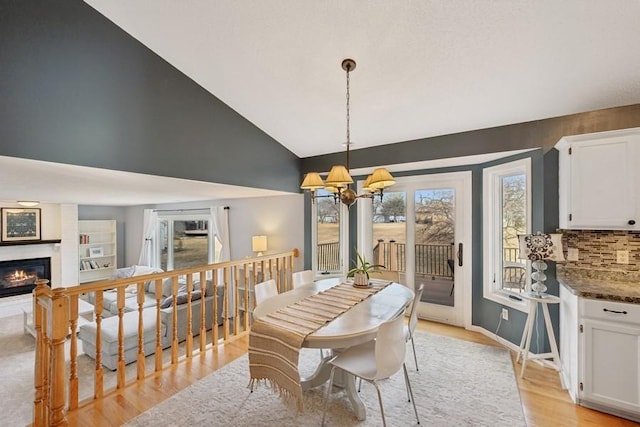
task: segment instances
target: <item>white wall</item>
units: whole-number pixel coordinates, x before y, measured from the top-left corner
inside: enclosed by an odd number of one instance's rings
[[[293,194],[284,196],[232,199],[161,205],[128,207],[125,214],[126,222],[126,254],[125,265],[133,265],[137,263],[142,242],[142,232],[143,212],[144,208],[167,209],[185,209],[208,208],[212,206],[229,206],[229,221],[231,241],[231,259],[235,260],[254,255],[251,249],[251,236],[256,235],[266,235],[268,239],[268,249],[265,254],[272,254],[291,250],[297,247],[301,252],[300,257],[294,261],[294,270],[300,270],[303,266],[304,228],[304,198],[302,194]]]

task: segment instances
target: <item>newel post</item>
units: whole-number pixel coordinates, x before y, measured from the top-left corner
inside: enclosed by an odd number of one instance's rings
[[[51,332],[51,351],[50,355],[51,363],[51,372],[50,393],[49,397],[50,405],[50,426],[66,426],[67,422],[64,409],[66,401],[65,388],[65,367],[64,346],[69,330],[69,299],[64,288],[53,289],[53,294],[52,303],[46,320],[47,324],[47,330]]]
[[[32,311],[36,341],[34,365],[34,409],[33,418],[34,426],[44,426],[48,424],[47,411],[47,394],[49,381],[48,358],[49,351],[48,338],[49,333],[45,330],[46,324],[44,318],[45,308],[40,304],[50,303],[49,289],[48,285],[49,281],[44,279],[37,279],[36,286],[33,291],[33,306]]]

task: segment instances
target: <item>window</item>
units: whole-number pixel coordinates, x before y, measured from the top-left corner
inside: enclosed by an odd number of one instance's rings
[[[312,204],[312,212],[313,224],[312,229],[313,269],[320,274],[331,275],[338,275],[343,273],[344,267],[341,260],[348,258],[348,249],[345,244],[348,240],[348,211],[345,212],[346,208],[340,201],[336,202],[332,193],[320,188],[316,193],[315,203]]]
[[[488,168],[483,171],[483,225],[484,297],[491,300],[523,310],[525,305],[509,298],[509,294],[518,294],[528,290],[528,267],[526,261],[519,259],[518,246],[518,235],[530,232],[531,193],[530,188],[530,159],[524,159]]]
[[[157,226],[159,247],[157,252],[160,258],[158,263],[159,267],[167,271],[205,265],[211,263],[218,262],[221,246],[217,238],[210,230],[211,219],[209,215],[196,215],[192,214],[178,215],[165,215],[159,214]]]

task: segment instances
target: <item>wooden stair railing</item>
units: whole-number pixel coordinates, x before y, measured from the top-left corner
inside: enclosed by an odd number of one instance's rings
[[[131,381],[143,379],[172,365],[191,358],[199,352],[204,352],[248,332],[251,325],[251,311],[256,307],[251,288],[254,284],[267,279],[275,279],[280,293],[292,289],[293,258],[299,256],[298,249],[289,252],[172,271],[109,281],[96,282],[69,287],[50,288],[47,280],[37,280],[34,292],[34,325],[36,333],[36,344],[34,370],[34,426],[67,426],[66,413],[124,387]],[[93,374],[93,397],[80,401],[79,389],[81,382],[90,380],[78,376],[78,301],[81,296],[90,293],[95,295],[94,317],[96,326],[95,359],[95,370]],[[116,290],[118,326],[118,359],[115,388],[105,390],[102,360],[102,332],[104,291]],[[138,318],[137,347],[135,378],[127,378],[124,354],[124,322],[126,290],[135,286]],[[155,354],[153,371],[147,373],[144,346],[145,327],[143,314],[145,299],[144,286],[147,281],[155,282]],[[163,348],[161,309],[163,282],[166,278],[171,280],[172,296],[172,324],[170,348]],[[194,288],[194,274],[203,285],[209,276],[215,292],[210,304],[206,304],[204,294],[200,305],[200,329],[193,332],[192,299]],[[179,353],[177,297],[180,277],[186,278],[186,331],[183,356]],[[221,338],[217,321],[218,305],[217,289],[219,285],[223,288]],[[206,327],[206,310],[211,310],[214,321],[210,332]],[[163,362],[163,351],[171,351],[169,363]],[[229,298],[232,294],[234,303],[232,308]],[[67,361],[69,375],[65,379]],[[65,353],[67,339],[69,351]]]

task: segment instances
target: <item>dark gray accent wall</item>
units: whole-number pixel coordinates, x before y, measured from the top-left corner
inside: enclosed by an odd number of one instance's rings
[[[356,168],[449,158],[489,153],[496,153],[514,150],[542,148],[545,152],[550,149],[564,136],[635,127],[640,126],[640,103],[628,106],[612,108],[505,126],[484,129],[390,144],[365,149],[351,150],[350,167]],[[333,153],[326,155],[302,158],[302,172],[328,170],[329,165],[345,163],[345,153]]]
[[[0,155],[237,185],[297,192],[300,178],[299,158],[81,0],[0,0]]]

